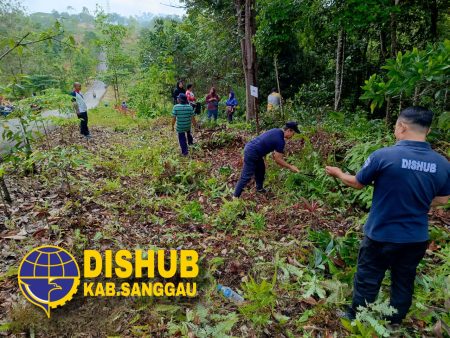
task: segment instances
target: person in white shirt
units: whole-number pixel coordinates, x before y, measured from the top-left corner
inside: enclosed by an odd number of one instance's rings
[[[88,127],[88,122],[87,105],[81,92],[81,85],[79,82],[75,82],[73,86],[74,90],[69,94],[74,97],[72,100],[75,111],[77,115],[80,120],[80,132],[84,137],[89,138],[91,137]]]

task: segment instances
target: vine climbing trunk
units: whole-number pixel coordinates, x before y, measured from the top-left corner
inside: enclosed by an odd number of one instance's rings
[[[341,98],[343,81],[344,59],[345,37],[345,33],[342,28],[339,30],[338,37],[336,55],[336,68],[335,87],[335,91],[334,110],[339,110]]]

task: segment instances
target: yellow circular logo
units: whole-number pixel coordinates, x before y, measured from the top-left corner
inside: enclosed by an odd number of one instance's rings
[[[50,245],[46,245],[34,249],[27,254],[23,259],[19,267],[18,278],[19,286],[23,294],[30,302],[43,309],[49,318],[50,316],[50,309],[55,308],[59,305],[63,305],[73,297],[80,283],[80,271],[77,263],[72,255],[68,252],[60,247]]]

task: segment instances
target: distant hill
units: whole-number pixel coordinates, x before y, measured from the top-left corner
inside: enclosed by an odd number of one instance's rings
[[[84,7],[81,13],[75,14],[71,14],[67,12],[59,12],[55,10],[50,13],[38,12],[29,14],[29,17],[32,22],[42,28],[47,28],[51,26],[56,19],[61,21],[66,28],[75,27],[80,27],[93,28],[95,20],[94,15],[90,13],[88,9]],[[136,15],[127,17],[121,15],[117,13],[110,13],[110,20],[111,22],[127,26],[130,25],[136,25],[142,28],[147,27],[153,27],[154,23],[157,18],[167,18],[177,20],[177,21],[182,19],[176,15],[156,15],[152,13],[145,12],[140,15]]]

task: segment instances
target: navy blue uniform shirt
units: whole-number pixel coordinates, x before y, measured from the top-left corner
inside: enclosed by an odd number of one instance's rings
[[[367,185],[374,181],[374,188],[373,199],[369,217],[365,225],[364,231],[366,236],[373,240],[385,242],[402,243],[419,242],[428,240],[428,219],[427,215],[432,201],[436,196],[445,196],[450,195],[450,164],[447,159],[431,149],[429,143],[425,142],[403,140],[398,142],[393,146],[380,149],[371,154],[361,170],[357,173],[356,178],[361,184]]]
[[[258,136],[249,142],[245,147],[245,152],[258,157],[263,157],[270,153],[274,151],[281,153],[284,153],[285,144],[284,133],[282,129],[276,128],[268,131]]]

